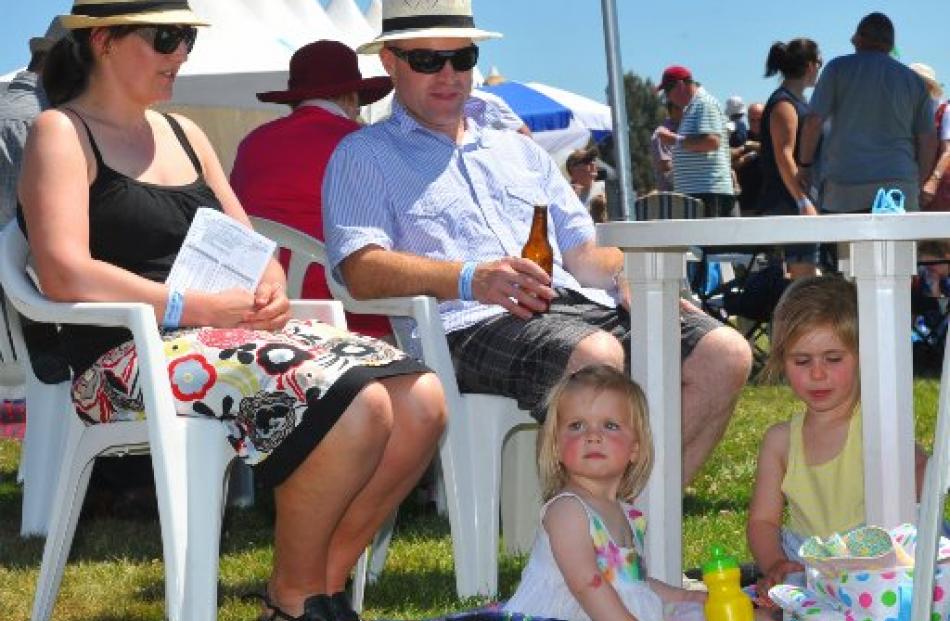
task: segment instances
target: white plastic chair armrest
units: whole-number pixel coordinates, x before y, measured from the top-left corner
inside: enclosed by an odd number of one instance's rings
[[[296,319],[315,319],[340,328],[346,328],[346,322],[344,308],[341,302],[334,300],[290,300],[290,312],[292,317]]]

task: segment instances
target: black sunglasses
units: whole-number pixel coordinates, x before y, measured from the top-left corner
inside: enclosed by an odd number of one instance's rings
[[[408,63],[411,69],[416,72],[426,74],[434,74],[440,72],[447,61],[451,62],[453,69],[458,72],[470,71],[478,63],[479,49],[475,44],[471,46],[455,50],[443,50],[421,49],[404,50],[393,46],[387,48],[398,58]]]
[[[136,27],[134,31],[138,36],[151,43],[154,50],[158,53],[166,55],[174,53],[183,41],[189,54],[192,50],[197,37],[198,31],[196,27],[192,26],[166,25],[155,25]]]

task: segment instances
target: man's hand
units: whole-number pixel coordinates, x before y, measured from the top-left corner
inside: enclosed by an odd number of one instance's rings
[[[529,260],[518,257],[507,257],[493,261],[480,263],[475,271],[472,283],[472,295],[477,301],[487,304],[498,304],[522,319],[528,319],[536,312],[543,312],[548,308],[548,304],[556,295],[551,286],[551,279],[538,265]]]
[[[939,180],[933,176],[930,176],[927,181],[923,184],[921,188],[919,201],[922,209],[926,207],[934,200],[939,182]]]
[[[679,134],[675,132],[664,126],[659,126],[656,131],[658,136],[663,144],[668,145],[676,144],[675,143],[679,137]]]

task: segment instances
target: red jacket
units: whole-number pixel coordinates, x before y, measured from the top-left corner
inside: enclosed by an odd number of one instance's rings
[[[230,179],[233,188],[247,213],[282,223],[320,240],[324,240],[321,190],[326,167],[332,152],[344,137],[360,127],[357,123],[315,106],[306,105],[299,107],[289,115],[257,127],[240,143]],[[391,333],[387,317],[347,314],[348,327],[355,332],[376,337]],[[309,268],[304,280],[302,296],[307,299],[331,299],[323,267],[315,264]],[[281,261],[286,270],[287,253],[281,253]]]

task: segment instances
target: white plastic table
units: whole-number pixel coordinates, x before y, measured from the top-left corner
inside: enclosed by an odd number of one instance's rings
[[[858,285],[861,379],[865,467],[865,503],[868,523],[888,527],[914,519],[914,436],[910,323],[910,277],[915,271],[915,239],[950,238],[950,213],[918,213],[895,215],[848,215],[809,217],[792,216],[604,223],[596,226],[599,245],[619,247],[625,254],[625,270],[632,289],[632,376],[646,391],[655,445],[655,466],[646,490],[645,507],[649,521],[646,550],[651,575],[673,584],[680,584],[682,575],[682,501],[679,294],[684,271],[684,257],[689,246],[765,245],[809,242],[838,243],[840,251],[849,251],[848,271]]]

